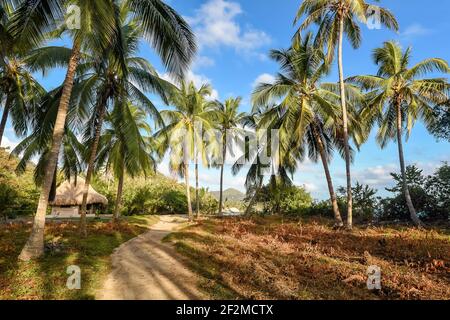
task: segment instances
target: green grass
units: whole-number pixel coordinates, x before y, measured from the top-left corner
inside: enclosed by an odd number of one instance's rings
[[[107,221],[90,221],[88,225],[88,237],[84,239],[79,236],[77,223],[72,221],[48,222],[46,229],[46,243],[55,244],[58,250],[47,251],[44,257],[35,261],[26,263],[18,262],[17,257],[26,241],[31,229],[29,225],[0,226],[0,300],[13,299],[52,299],[60,300],[73,299],[95,299],[96,293],[111,268],[110,261],[110,256],[114,249],[131,239],[146,231],[148,227],[157,222],[159,217],[153,216],[141,216],[137,217],[127,217],[116,226]],[[66,286],[67,276],[67,266],[76,265],[81,268],[81,290],[69,290]]]

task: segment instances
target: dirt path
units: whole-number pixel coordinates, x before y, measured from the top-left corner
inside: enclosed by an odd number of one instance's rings
[[[162,243],[161,240],[181,224],[186,221],[186,217],[174,216],[162,216],[157,224],[151,227],[150,231],[120,246],[112,255],[112,271],[108,276],[97,298],[101,300],[178,300],[201,299],[205,297],[197,290],[198,277],[186,268],[173,248],[169,245]]]

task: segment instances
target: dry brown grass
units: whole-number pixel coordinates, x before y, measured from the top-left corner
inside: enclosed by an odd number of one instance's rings
[[[189,259],[192,268],[202,275],[204,279],[199,286],[214,298],[269,299],[450,299],[450,238],[448,229],[419,230],[411,228],[398,228],[392,227],[356,229],[352,232],[333,231],[328,221],[314,219],[309,221],[285,220],[277,217],[244,219],[238,218],[205,220],[192,227],[171,235],[167,240],[176,244],[177,249]],[[367,288],[367,268],[371,265],[378,265],[382,271],[382,290],[370,292]]]

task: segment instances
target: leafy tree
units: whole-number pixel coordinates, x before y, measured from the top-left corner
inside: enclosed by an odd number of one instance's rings
[[[449,73],[449,66],[445,60],[437,58],[427,59],[410,68],[411,48],[406,49],[403,53],[399,44],[392,42],[384,42],[383,47],[375,49],[373,53],[373,59],[379,68],[377,75],[356,76],[348,79],[349,82],[360,85],[365,90],[369,90],[368,106],[364,112],[362,120],[368,123],[378,121],[379,127],[377,139],[383,149],[391,139],[397,141],[401,171],[403,180],[403,190],[411,218],[417,225],[421,224],[414,207],[407,181],[403,148],[404,128],[409,136],[415,123],[419,119],[423,120],[426,126],[430,127],[435,122],[433,107],[447,101],[450,90],[450,86],[445,78],[424,78],[425,75],[436,71],[445,73]]]
[[[297,23],[301,17],[306,16],[299,28],[298,33],[302,32],[313,24],[318,26],[316,38],[316,44],[320,47],[326,47],[327,51],[327,59],[331,64],[337,47],[338,56],[339,79],[343,126],[343,137],[346,165],[348,206],[347,223],[347,228],[352,229],[352,196],[351,167],[351,155],[349,142],[348,121],[346,90],[344,80],[343,51],[343,38],[345,33],[353,48],[359,48],[362,39],[361,30],[358,21],[366,23],[369,17],[373,16],[374,12],[378,12],[380,16],[380,22],[389,29],[398,30],[398,24],[394,16],[386,9],[368,3],[364,0],[304,0],[299,9],[294,23]]]
[[[439,218],[448,219],[450,215],[450,165],[446,162],[431,176],[427,177],[425,184],[425,188],[428,194],[431,198],[433,202],[429,204],[432,208],[432,217]]]
[[[436,119],[435,123],[431,126],[430,131],[433,135],[440,139],[444,139],[450,141],[450,101],[444,105],[440,105],[435,107],[435,111]]]
[[[355,217],[361,220],[370,221],[376,216],[379,199],[376,195],[378,191],[374,189],[367,185],[364,185],[357,182],[355,186],[352,189],[353,198],[354,202],[354,213]],[[344,198],[346,193],[345,188],[339,188],[339,192]],[[344,201],[341,202],[345,205]]]

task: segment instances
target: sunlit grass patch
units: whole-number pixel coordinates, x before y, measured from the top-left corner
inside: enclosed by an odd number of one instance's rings
[[[73,221],[48,222],[46,229],[46,238],[47,250],[44,257],[36,261],[25,263],[18,262],[17,257],[26,240],[31,229],[31,225],[0,226],[0,300],[9,299],[94,299],[98,288],[110,270],[110,256],[114,249],[131,239],[146,231],[148,227],[157,222],[159,218],[155,217],[139,217],[127,218],[115,225],[108,221],[91,221],[88,225],[88,238],[81,238],[78,231],[78,223]],[[66,286],[66,282],[69,275],[65,272],[70,265],[80,266],[81,272],[81,290],[69,290]]]
[[[274,299],[450,299],[450,238],[446,229],[419,230],[414,228],[379,227],[357,228],[352,232],[332,230],[332,222],[322,219],[287,219],[279,217],[258,217],[246,219],[242,218],[210,219],[172,234],[166,240],[174,243],[178,251],[188,259],[190,267],[202,276],[201,288],[213,298]],[[367,268],[372,265],[378,265],[382,271],[382,290],[372,291],[367,290]]]

